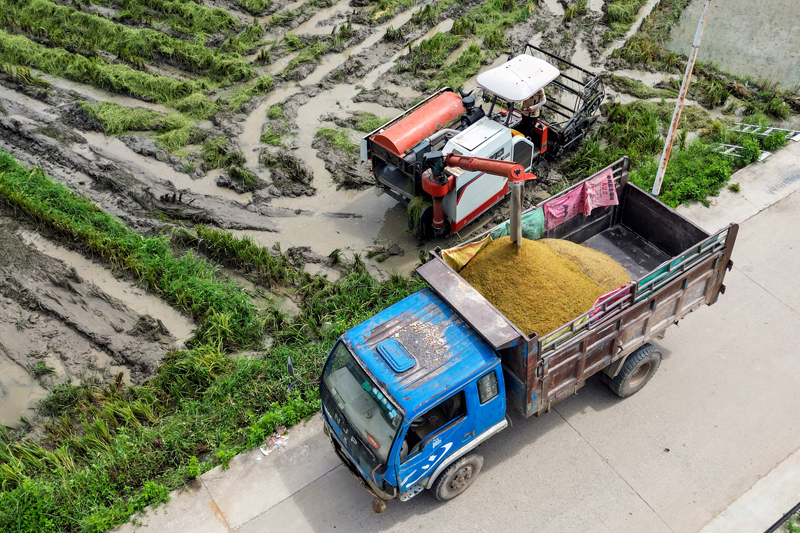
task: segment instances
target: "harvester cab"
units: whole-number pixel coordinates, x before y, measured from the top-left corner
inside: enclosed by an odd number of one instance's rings
[[[408,206],[409,228],[420,240],[440,235],[457,232],[498,203],[513,189],[513,181],[503,172],[506,167],[466,168],[449,164],[449,155],[511,163],[528,175],[545,153],[559,152],[584,136],[604,95],[599,77],[531,45],[527,45],[524,52],[505,63],[478,76],[477,84],[483,91],[483,105],[477,105],[471,93],[459,94],[446,87],[361,139],[361,160],[370,161],[377,181],[388,193]],[[556,64],[579,71],[579,75],[569,75],[561,72]],[[423,173],[437,167],[426,179]]]

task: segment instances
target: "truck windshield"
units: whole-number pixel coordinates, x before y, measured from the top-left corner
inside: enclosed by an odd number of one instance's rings
[[[386,396],[381,392],[356,361],[342,342],[338,342],[324,369],[323,381],[335,402],[350,424],[380,459],[385,463],[393,441],[403,420],[402,416]]]

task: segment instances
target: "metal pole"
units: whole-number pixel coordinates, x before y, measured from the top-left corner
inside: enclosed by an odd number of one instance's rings
[[[522,243],[521,213],[522,215],[522,192],[524,188],[524,181],[514,182],[509,183],[511,190],[510,217],[510,239],[520,247]]]
[[[668,162],[671,154],[672,148],[677,132],[678,125],[684,103],[689,87],[692,73],[699,48],[705,24],[708,16],[711,0],[706,0],[702,12],[694,39],[691,52],[687,64],[686,69],[667,138],[662,154],[656,178],[653,186],[652,193],[655,197],[659,195]]]

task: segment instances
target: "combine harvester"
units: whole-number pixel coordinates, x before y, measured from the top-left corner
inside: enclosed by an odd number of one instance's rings
[[[477,83],[483,90],[484,106],[477,106],[473,97],[444,88],[363,138],[361,144],[361,161],[370,161],[376,178],[389,194],[408,206],[409,228],[421,240],[435,236],[456,233],[500,201],[510,192],[508,175],[490,173],[492,169],[474,165],[472,170],[452,167],[425,172],[442,161],[441,154],[512,162],[522,166],[525,172],[530,172],[546,153],[556,156],[583,139],[593,123],[605,95],[601,79],[596,75],[528,43],[523,53],[502,65],[478,75]],[[535,98],[543,88],[548,95],[537,104],[542,114],[529,128],[523,123],[522,103]]]

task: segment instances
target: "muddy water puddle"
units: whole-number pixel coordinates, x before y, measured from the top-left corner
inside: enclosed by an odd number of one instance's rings
[[[48,391],[37,382],[29,373],[0,350],[0,423],[8,427],[18,427],[20,417],[32,418],[35,412],[34,407],[35,403],[47,396]]]
[[[558,0],[544,0],[544,3],[552,13],[559,16],[563,16],[565,13],[564,7],[562,5]]]
[[[102,134],[93,132],[80,132],[90,146],[100,148],[119,159],[133,163],[137,166],[148,171],[158,178],[171,182],[177,190],[189,190],[195,193],[227,199],[246,204],[252,197],[251,193],[240,194],[230,189],[216,185],[215,179],[221,175],[221,170],[211,171],[203,179],[195,180],[188,175],[177,171],[167,164],[139,154],[133,151],[118,138],[108,137]],[[82,147],[74,147],[75,151],[92,158],[91,149]]]
[[[77,253],[64,248],[34,232],[23,230],[19,231],[24,241],[46,255],[57,259],[74,268],[82,278],[93,283],[107,294],[121,301],[129,308],[139,314],[147,314],[161,321],[175,338],[182,344],[190,337],[196,326],[190,319],[165,303],[159,298],[150,294],[145,290],[129,283],[115,278],[109,270]]]
[[[349,6],[349,0],[343,0],[330,7],[322,9],[316,13],[309,19],[305,22],[301,24],[296,28],[287,32],[297,35],[305,34],[310,35],[321,35],[330,34],[335,27],[347,21],[343,19],[333,24],[320,25],[319,23],[328,19],[339,13],[348,13],[353,10]]]

